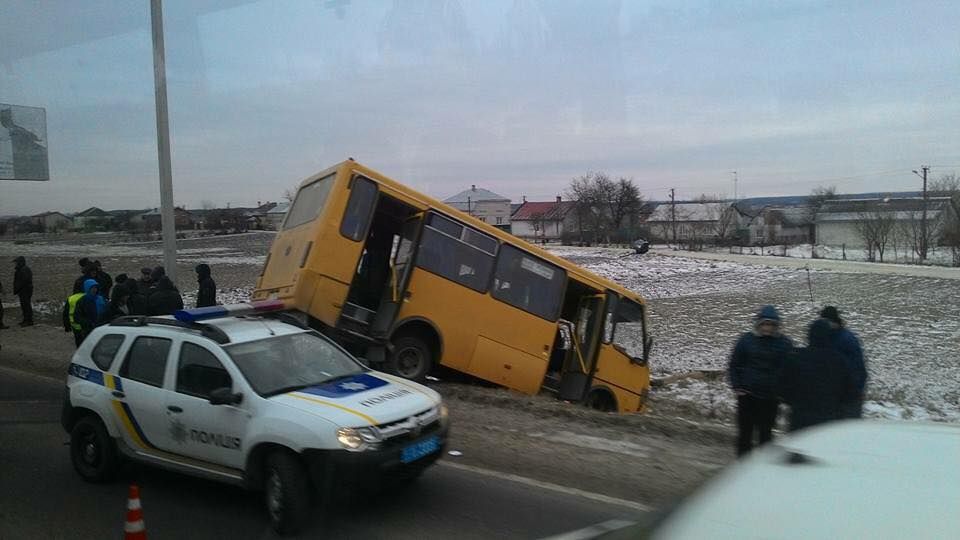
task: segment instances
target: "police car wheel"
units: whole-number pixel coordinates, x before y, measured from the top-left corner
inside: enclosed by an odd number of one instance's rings
[[[394,350],[390,359],[391,370],[396,374],[407,379],[418,381],[423,381],[429,373],[433,363],[431,350],[422,340],[414,336],[403,336],[394,342]]]
[[[76,423],[71,431],[71,459],[75,469],[81,477],[90,482],[105,482],[110,480],[116,473],[118,459],[114,443],[100,420],[93,416],[85,416]]]
[[[310,488],[306,471],[298,459],[288,452],[281,451],[273,453],[268,459],[265,477],[264,492],[267,510],[273,529],[280,534],[289,534],[297,532],[304,525],[310,509]]]

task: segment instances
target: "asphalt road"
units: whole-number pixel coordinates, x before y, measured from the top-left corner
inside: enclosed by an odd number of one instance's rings
[[[116,484],[96,485],[83,482],[70,466],[66,435],[58,423],[63,382],[0,367],[0,538],[122,538],[128,482],[139,483],[145,522],[149,538],[272,538],[260,496],[234,487],[140,466],[127,466]],[[301,538],[542,538],[613,520],[643,520],[642,509],[573,490],[564,490],[492,471],[472,470],[440,463],[414,484],[396,492],[386,492],[353,505],[340,507],[317,517]]]

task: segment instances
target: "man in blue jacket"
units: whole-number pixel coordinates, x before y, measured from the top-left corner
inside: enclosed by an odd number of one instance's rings
[[[99,285],[95,279],[87,279],[84,283],[84,296],[77,301],[74,313],[74,320],[80,325],[82,337],[81,341],[87,337],[95,328],[103,324],[107,307],[106,302],[103,297],[99,294]]]
[[[833,331],[833,340],[835,348],[840,352],[844,359],[851,376],[854,391],[852,395],[841,404],[841,418],[862,418],[863,399],[867,380],[867,374],[864,357],[860,341],[855,334],[846,328],[846,323],[840,316],[839,310],[833,306],[826,306],[820,313],[821,317],[830,321]]]
[[[793,352],[793,345],[790,339],[781,333],[781,319],[776,309],[770,305],[762,307],[754,319],[754,329],[740,337],[731,354],[729,366],[729,382],[737,397],[737,417],[738,429],[737,452],[739,457],[747,453],[754,447],[754,432],[760,445],[771,440],[773,427],[778,413],[778,376],[787,356]]]

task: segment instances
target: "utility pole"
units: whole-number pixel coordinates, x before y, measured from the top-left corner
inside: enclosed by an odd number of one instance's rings
[[[730,172],[733,176],[734,190],[734,203],[736,203],[738,199],[738,178],[737,171],[735,170]]]
[[[163,239],[164,266],[167,275],[176,284],[176,239],[172,181],[165,65],[162,7],[162,0],[150,0],[154,70],[157,137],[161,207],[161,227]]]
[[[673,242],[676,246],[677,239],[676,222],[675,190],[675,189],[671,187],[670,191],[671,207],[671,216],[672,230]]]
[[[927,177],[930,166],[921,166],[922,175],[915,170],[911,171],[922,178],[923,182],[923,201],[921,223],[921,237],[919,240],[918,253],[921,263],[926,260],[928,253],[927,217],[928,198],[927,185]]]

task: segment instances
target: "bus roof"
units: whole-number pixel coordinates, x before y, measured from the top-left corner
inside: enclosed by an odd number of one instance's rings
[[[301,183],[301,187],[312,182],[344,169],[359,173],[382,185],[411,202],[437,210],[501,240],[507,242],[550,262],[564,269],[568,275],[601,289],[608,289],[639,303],[645,303],[643,296],[608,279],[604,278],[552,253],[482,221],[437,199],[435,199],[361,164],[351,158],[307,178]]]

